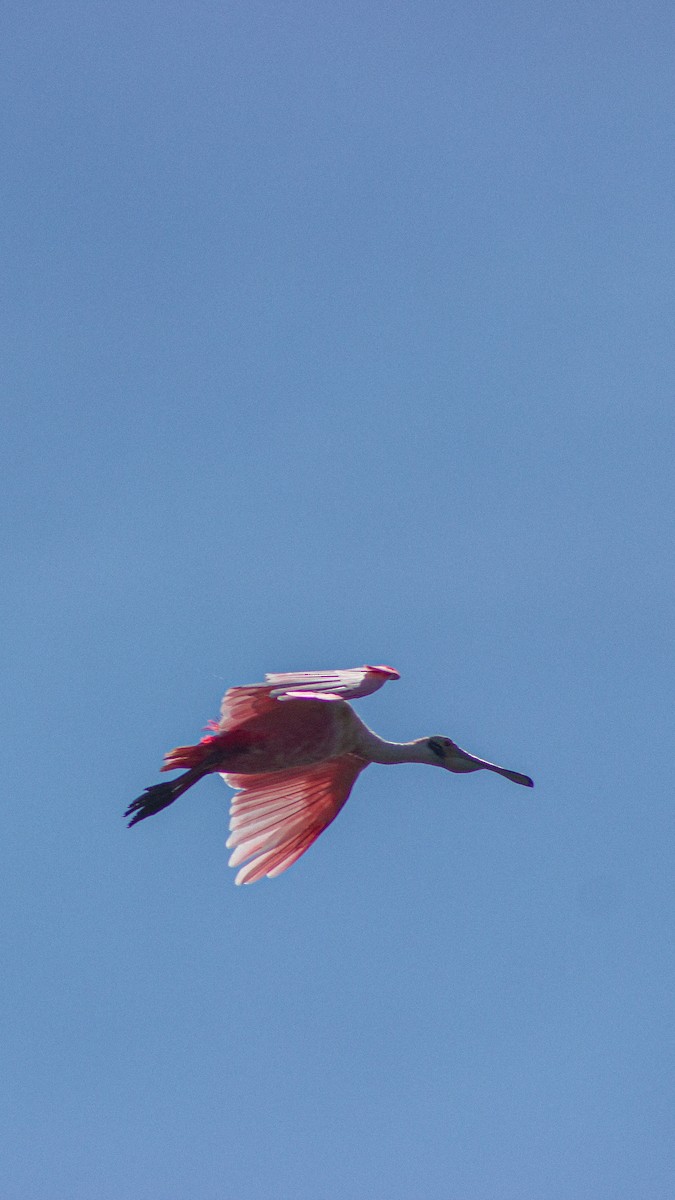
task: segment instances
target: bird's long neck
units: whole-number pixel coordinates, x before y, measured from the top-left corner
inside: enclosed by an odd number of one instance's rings
[[[364,727],[360,738],[361,745],[360,750],[371,762],[382,764],[429,762],[430,757],[426,739],[418,739],[413,741],[400,743],[386,740],[381,738],[370,730]]]

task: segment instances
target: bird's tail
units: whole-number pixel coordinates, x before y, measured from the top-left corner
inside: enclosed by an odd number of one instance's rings
[[[208,768],[199,766],[187,771],[176,779],[148,787],[143,794],[130,804],[124,815],[131,818],[128,824],[130,828],[140,821],[155,814],[171,804],[182,794],[208,772]]]
[[[225,749],[228,741],[227,737],[220,734],[216,737],[212,735],[204,738],[197,744],[176,747],[164,755],[164,762],[160,770],[164,772],[184,768],[193,769],[206,766],[207,763],[212,764]]]

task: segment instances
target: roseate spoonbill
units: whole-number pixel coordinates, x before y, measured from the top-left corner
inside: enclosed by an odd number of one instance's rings
[[[223,697],[220,722],[207,725],[212,732],[197,744],[175,748],[166,754],[162,771],[189,768],[176,779],[147,788],[126,810],[130,827],[166,807],[207,773],[219,773],[236,792],[231,804],[229,848],[234,848],[228,865],[241,867],[234,882],[241,884],[281,874],[306,851],[342,809],[360,772],[371,763],[427,763],[459,774],[485,769],[532,788],[532,778],[470,755],[447,737],[437,735],[403,743],[386,742],[365,726],[348,702],[378,690],[388,680],[399,679],[399,673],[389,666],[365,666],[361,668],[266,675],[264,683],[232,688]]]

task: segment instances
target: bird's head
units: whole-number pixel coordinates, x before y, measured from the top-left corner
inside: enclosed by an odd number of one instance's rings
[[[472,755],[461,748],[449,738],[439,735],[434,735],[424,740],[425,750],[425,760],[431,764],[440,766],[454,773],[463,773],[472,772],[483,769],[488,769],[524,786],[533,787],[533,781],[527,776],[496,765]]]
[[[436,765],[457,773],[472,771],[479,769],[481,764],[474,759],[459,747],[449,738],[439,735],[435,735],[425,739],[425,747],[429,754],[428,760],[432,765]]]

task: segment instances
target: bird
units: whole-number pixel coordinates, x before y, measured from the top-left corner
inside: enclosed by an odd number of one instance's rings
[[[333,821],[348,799],[357,777],[370,764],[422,763],[460,774],[486,769],[523,786],[534,787],[530,777],[476,757],[445,736],[435,735],[401,743],[383,740],[363,723],[349,702],[367,696],[401,675],[392,666],[365,666],[341,670],[267,674],[263,683],[230,688],[223,697],[219,722],[212,721],[205,727],[209,732],[197,744],[176,747],[165,755],[161,772],[187,768],[178,778],[148,787],[124,812],[130,827],[164,809],[207,774],[218,773],[235,792],[231,802],[228,847],[232,852],[228,865],[239,868],[235,884],[250,884],[266,877],[275,878],[297,861]]]

